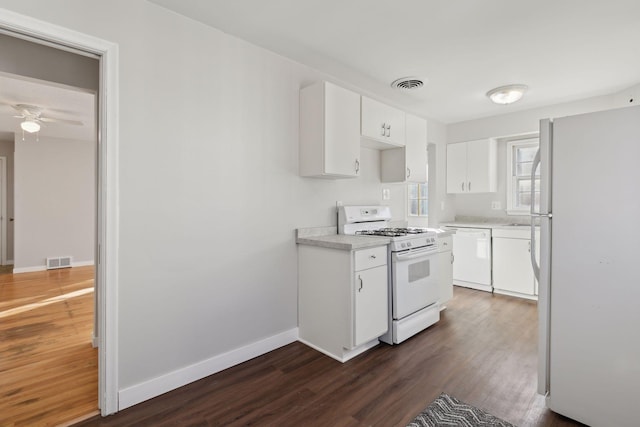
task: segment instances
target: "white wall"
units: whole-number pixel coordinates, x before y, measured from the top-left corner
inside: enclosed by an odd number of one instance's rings
[[[6,226],[7,234],[6,238],[7,244],[7,252],[6,257],[7,261],[12,261],[14,258],[14,221],[10,221],[9,219],[14,217],[14,141],[0,141],[0,156],[6,157],[6,174],[7,180],[6,184],[7,190],[6,198],[7,204],[7,211]]]
[[[516,135],[537,134],[539,126],[539,120],[546,118],[551,118],[584,113],[608,109],[623,105],[621,101],[616,102],[622,95],[609,95],[590,98],[574,102],[561,104],[464,122],[455,123],[447,125],[447,139],[448,143],[481,139],[491,137],[502,138]],[[497,167],[498,189],[496,193],[454,195],[448,197],[452,198],[456,217],[484,217],[506,219],[511,222],[527,222],[529,218],[518,216],[506,216],[506,179],[507,167],[506,163],[507,155],[505,141],[499,141],[497,153],[498,157]],[[502,210],[491,210],[491,201],[500,201]],[[446,176],[442,176],[443,182],[446,181]],[[446,169],[446,156],[444,162]]]
[[[352,203],[380,203],[379,152],[362,149],[361,178],[349,180],[324,180],[298,177],[298,94],[300,86],[330,77],[144,1],[18,1],[0,0],[0,6],[119,44],[120,112],[119,183],[120,187],[119,331],[119,382],[122,390],[297,327],[297,261],[294,228],[335,224],[335,200]]]
[[[84,141],[68,141],[49,138],[40,138],[38,142],[35,135],[26,135],[24,142],[21,135],[15,138],[15,237],[14,270],[19,272],[45,267],[47,257],[66,256],[73,256],[74,263],[92,264],[94,259],[95,237],[95,144]]]

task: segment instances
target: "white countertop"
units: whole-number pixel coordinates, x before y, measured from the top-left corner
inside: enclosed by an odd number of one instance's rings
[[[481,222],[483,221],[475,222],[469,222],[465,221],[457,222],[447,222],[439,224],[442,227],[450,227],[473,228],[494,229],[498,228],[503,229],[528,229],[531,227],[527,224],[520,224],[505,222]]]
[[[313,246],[317,246],[335,249],[346,250],[355,250],[388,245],[391,239],[387,237],[375,236],[362,236],[337,234],[337,230],[335,226],[330,227],[324,227],[302,228],[296,230],[296,243]]]
[[[296,243],[299,244],[324,247],[343,250],[355,250],[388,245],[392,239],[387,237],[377,236],[370,236],[348,235],[338,234],[335,226],[324,227],[302,228],[296,230]],[[438,237],[444,237],[454,234],[455,230],[429,228],[429,230],[436,232]]]

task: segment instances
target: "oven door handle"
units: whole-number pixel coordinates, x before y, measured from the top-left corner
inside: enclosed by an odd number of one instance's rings
[[[438,251],[431,248],[427,248],[429,249],[424,249],[410,250],[403,252],[393,252],[392,257],[393,261],[405,261],[412,260],[418,258],[423,258],[429,255],[435,255]]]

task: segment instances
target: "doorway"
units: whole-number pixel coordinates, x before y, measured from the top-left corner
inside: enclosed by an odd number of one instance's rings
[[[98,56],[99,64],[97,174],[97,215],[95,261],[95,278],[97,286],[96,298],[98,361],[99,370],[98,383],[98,400],[101,414],[106,416],[118,411],[118,380],[117,335],[118,324],[117,307],[118,213],[117,209],[118,191],[117,181],[118,169],[117,147],[118,143],[118,110],[117,45],[113,43],[2,9],[0,9],[0,33],[54,47],[67,52],[71,50],[81,53]]]

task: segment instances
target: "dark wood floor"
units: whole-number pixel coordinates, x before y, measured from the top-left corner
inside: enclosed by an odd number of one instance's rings
[[[456,287],[454,297],[439,323],[398,346],[381,345],[346,363],[342,364],[299,343],[292,344],[106,418],[97,417],[78,424],[84,426],[188,426],[192,425],[227,426],[259,425],[266,426],[404,426],[443,391],[519,426],[575,426],[579,424],[549,411],[544,407],[544,399],[536,393],[536,357],[537,318],[535,302]]]

